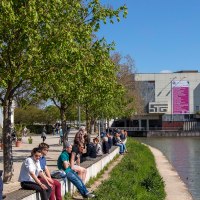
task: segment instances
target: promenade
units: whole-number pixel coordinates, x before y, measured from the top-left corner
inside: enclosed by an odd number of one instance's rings
[[[154,155],[157,167],[160,174],[162,176],[165,183],[165,190],[167,194],[166,200],[191,200],[193,199],[186,186],[180,178],[177,172],[162,153],[158,150],[154,148],[149,146],[150,149]],[[4,187],[3,194],[9,193],[16,190],[20,188],[20,183],[19,185],[18,178],[19,174],[21,165],[23,161],[26,157],[30,155],[30,153],[33,148],[38,146],[38,144],[42,142],[41,136],[33,136],[33,143],[28,145],[28,137],[23,137],[23,142],[20,147],[16,147],[13,145],[14,172],[11,183],[5,184],[4,183]],[[62,150],[62,146],[58,145],[59,140],[59,136],[55,135],[56,136],[47,135],[46,143],[50,144],[49,152],[47,156],[47,164],[50,170],[56,170],[57,168],[56,162],[59,155]],[[3,157],[2,150],[0,150],[0,169],[3,169]],[[70,134],[69,141],[72,142],[74,134]]]
[[[193,200],[193,198],[188,189],[186,185],[181,179],[177,172],[167,159],[163,154],[162,152],[157,149],[150,146],[148,146],[153,154],[155,158],[156,165],[159,172],[162,177],[165,184],[166,198],[165,200]]]

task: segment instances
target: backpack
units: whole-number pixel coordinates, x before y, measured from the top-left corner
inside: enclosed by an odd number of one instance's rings
[[[87,146],[87,155],[92,158],[96,158],[97,156],[96,152],[96,148],[94,144],[93,143],[89,143]]]
[[[66,177],[66,173],[62,170],[55,170],[51,172],[51,177],[57,179],[65,178]]]

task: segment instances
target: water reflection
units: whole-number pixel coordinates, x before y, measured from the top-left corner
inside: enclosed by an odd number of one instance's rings
[[[148,144],[161,150],[166,156],[172,164],[175,167],[181,178],[187,185],[191,193],[195,200],[200,200],[200,189],[199,191],[200,185],[200,138],[194,138],[196,137],[192,138],[134,138],[144,143]]]

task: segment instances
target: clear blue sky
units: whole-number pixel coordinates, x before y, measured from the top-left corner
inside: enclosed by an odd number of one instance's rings
[[[121,18],[121,22],[113,24],[102,25],[101,29],[98,34],[99,39],[104,36],[109,44],[114,40],[116,44],[116,51],[124,56],[128,54],[134,59],[136,69],[138,73],[158,73],[163,70],[169,70],[173,72],[180,70],[198,70],[200,67],[200,0],[101,0],[102,3],[107,5],[109,4],[116,8],[121,5],[126,4],[128,8],[128,14],[126,19]]]

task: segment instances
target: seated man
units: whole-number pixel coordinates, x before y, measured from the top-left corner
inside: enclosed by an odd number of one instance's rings
[[[70,166],[73,171],[77,172],[79,176],[85,184],[85,182],[87,170],[83,167],[80,166],[80,158],[82,154],[84,149],[84,144],[82,143],[77,144],[79,145],[73,145],[70,159]]]
[[[108,132],[107,131],[107,135],[109,148],[110,150],[113,144],[112,137],[110,133]]]
[[[103,137],[102,146],[102,150],[104,154],[105,154],[109,153],[109,149],[110,149],[108,141],[108,137]]]
[[[71,144],[67,142],[65,146],[66,148],[63,150],[58,159],[57,162],[58,169],[63,170],[65,171],[66,175],[66,176],[70,182],[71,182],[76,186],[78,190],[84,198],[94,198],[95,196],[95,195],[89,192],[84,184],[78,175],[70,168],[69,155],[70,154],[72,150],[72,146]]]
[[[53,185],[51,194],[49,200],[62,200],[61,193],[61,186],[60,182],[56,180],[51,178],[50,172],[46,164],[46,157],[45,157],[47,154],[49,150],[49,145],[45,143],[41,143],[40,142],[39,147],[41,150],[41,155],[42,155],[39,160],[40,162],[40,164],[41,168],[47,177],[47,180]],[[39,178],[41,182],[43,182],[45,181],[41,178]]]

